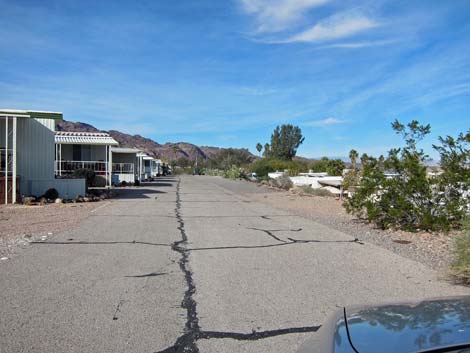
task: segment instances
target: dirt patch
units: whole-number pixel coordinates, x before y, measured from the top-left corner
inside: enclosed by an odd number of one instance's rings
[[[14,254],[19,247],[25,247],[32,241],[47,237],[64,230],[73,228],[90,215],[91,211],[109,203],[109,201],[94,203],[47,204],[42,206],[24,206],[0,205],[0,257],[9,257]]]
[[[420,232],[414,233],[399,231],[383,231],[363,222],[346,213],[341,201],[336,198],[315,196],[290,192],[279,191],[260,194],[247,193],[244,195],[254,201],[268,204],[276,208],[287,210],[304,217],[309,218],[359,239],[384,247],[398,254],[425,264],[437,270],[445,270],[452,260],[452,251],[456,232],[448,234]]]

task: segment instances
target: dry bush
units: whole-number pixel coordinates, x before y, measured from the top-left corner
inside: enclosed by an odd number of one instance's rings
[[[285,175],[283,175],[275,179],[274,180],[274,184],[275,186],[284,190],[290,190],[293,186],[293,184],[289,176]]]
[[[301,192],[311,195],[325,197],[335,197],[335,195],[328,190],[327,189],[323,189],[317,188],[315,189],[307,185],[303,185],[305,186],[301,186],[298,188],[302,191]]]
[[[451,265],[450,270],[451,275],[458,282],[463,284],[470,285],[470,222],[467,221],[467,225],[464,225],[464,230],[463,234],[456,239],[455,247],[454,260]]]

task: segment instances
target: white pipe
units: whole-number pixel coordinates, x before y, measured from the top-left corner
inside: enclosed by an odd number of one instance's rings
[[[111,188],[112,182],[112,153],[111,146],[108,147],[109,151],[109,185]]]
[[[108,147],[109,146],[105,145],[105,165],[106,181],[106,186],[108,186],[109,176],[109,172],[108,155]]]
[[[8,149],[9,145],[8,126],[8,122],[9,118],[10,117],[6,116],[5,121],[5,140],[6,144],[5,155],[5,172],[4,170],[5,176],[4,183],[5,189],[4,196],[5,200],[5,204],[8,204]]]
[[[17,193],[16,187],[17,165],[17,116],[13,117],[13,145],[12,147],[13,151],[13,155],[12,160],[13,158],[12,175],[12,203],[14,204],[16,203]]]
[[[59,175],[62,176],[62,168],[61,164],[62,160],[62,144],[59,144]]]

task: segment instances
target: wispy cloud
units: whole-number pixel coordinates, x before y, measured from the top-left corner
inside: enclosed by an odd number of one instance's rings
[[[352,14],[348,12],[335,15],[319,22],[309,29],[293,36],[284,41],[287,42],[315,42],[338,39],[349,37],[373,28],[379,25],[377,22],[362,14]]]
[[[242,6],[245,12],[250,15],[255,16],[257,24],[256,32],[260,33],[277,32],[287,29],[291,25],[297,22],[303,18],[307,12],[313,8],[323,5],[331,1],[332,0],[241,0]]]
[[[330,44],[319,47],[319,49],[329,48],[350,49],[356,49],[370,47],[380,46],[384,46],[396,43],[399,41],[395,40],[391,39],[392,40],[377,40],[367,41],[351,42],[347,42]]]
[[[342,124],[346,123],[346,121],[344,120],[332,117],[331,117],[320,120],[314,121],[313,121],[305,123],[304,125],[308,126],[317,127],[321,127],[333,125]]]

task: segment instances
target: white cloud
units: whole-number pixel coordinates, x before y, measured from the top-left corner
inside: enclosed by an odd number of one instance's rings
[[[355,49],[359,48],[372,47],[379,46],[383,46],[396,43],[399,41],[397,40],[378,40],[374,41],[369,41],[351,42],[339,43],[331,44],[319,47],[319,49],[326,48]]]
[[[323,5],[331,1],[332,0],[241,0],[242,6],[245,12],[256,17],[257,25],[258,23],[257,33],[278,32],[287,29],[290,25],[294,24],[303,18],[306,12],[315,7]]]
[[[293,36],[285,41],[286,43],[293,42],[314,42],[338,39],[352,36],[378,26],[378,23],[362,14],[346,12],[346,13],[337,14],[319,22],[309,29]]]
[[[332,117],[331,117],[321,120],[313,121],[303,124],[307,126],[320,127],[327,126],[331,125],[342,124],[346,122],[347,121],[339,119]]]

